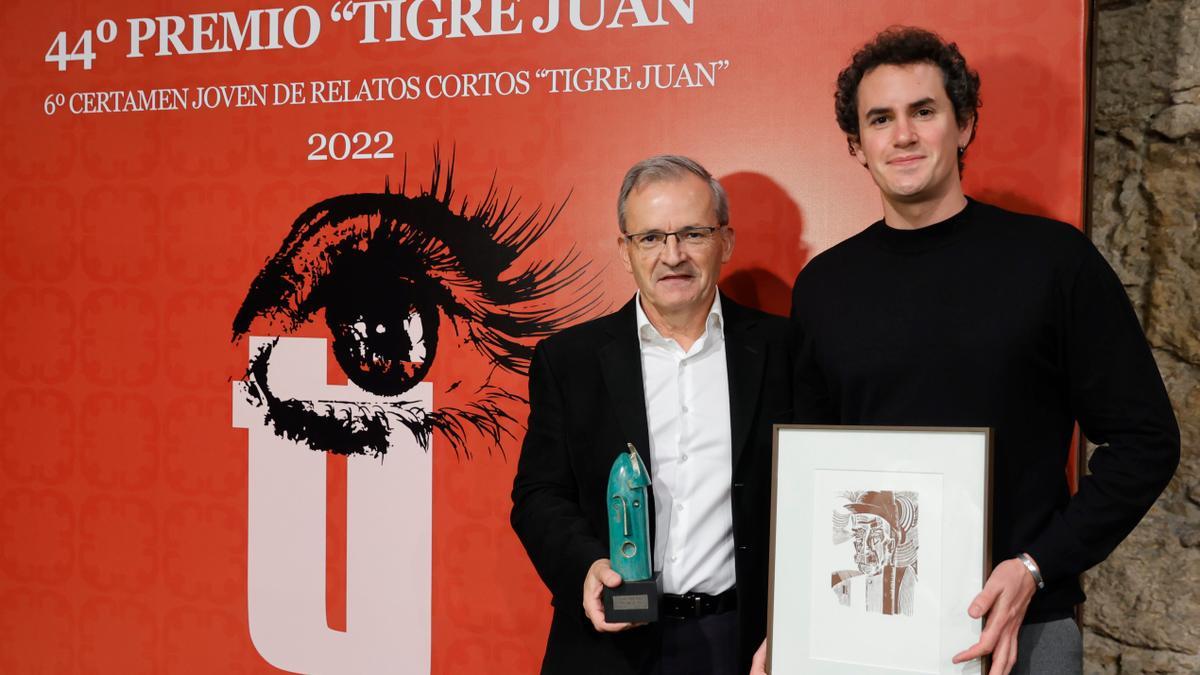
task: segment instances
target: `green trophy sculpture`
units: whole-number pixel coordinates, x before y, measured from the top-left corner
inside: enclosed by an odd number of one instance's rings
[[[604,588],[603,595],[606,622],[648,622],[658,620],[658,585],[652,568],[652,550],[650,546],[648,489],[651,483],[650,476],[632,443],[627,445],[629,452],[621,454],[613,463],[608,483],[610,557],[612,569],[622,576],[623,584],[616,588]]]

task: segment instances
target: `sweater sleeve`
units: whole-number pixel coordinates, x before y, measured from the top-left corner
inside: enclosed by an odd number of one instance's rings
[[[1056,513],[1045,528],[1026,550],[1037,561],[1047,582],[1078,574],[1104,560],[1141,520],[1170,480],[1180,459],[1179,430],[1164,386],[1136,316],[1118,278],[1091,243],[1083,239],[1082,261],[1066,290],[1064,347],[1069,404],[1085,438],[1098,445],[1088,464],[1089,474],[1081,476],[1078,490],[1065,509]]]
[[[596,560],[608,557],[607,545],[595,535],[580,507],[576,479],[570,460],[565,435],[566,409],[561,391],[542,341],[535,351],[530,368],[530,409],[527,432],[523,443],[512,494],[511,523],[539,575],[557,601],[567,600],[582,608],[582,588],[587,571]]]
[[[840,420],[826,380],[817,361],[816,348],[813,334],[805,324],[812,309],[808,304],[805,290],[807,281],[803,271],[797,278],[793,287],[789,335],[790,348],[794,356],[792,377],[793,385],[793,423],[804,424],[837,424]]]

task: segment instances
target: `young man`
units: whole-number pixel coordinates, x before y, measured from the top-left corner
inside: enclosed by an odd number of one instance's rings
[[[739,305],[719,294],[716,284],[722,266],[732,255],[734,238],[723,188],[702,166],[682,156],[657,156],[636,164],[626,175],[618,200],[618,254],[637,286],[638,294],[616,313],[564,330],[538,344],[530,369],[530,415],[513,488],[512,525],[553,597],[554,612],[541,672],[546,673],[619,675],[625,673],[742,675],[748,669],[751,655],[765,634],[772,423],[787,421],[791,414],[791,354],[785,339],[787,321]],[[654,518],[650,519],[654,569],[661,572],[660,621],[644,626],[606,623],[601,602],[601,589],[622,583],[609,564],[607,480],[615,459],[630,442],[649,463]]]
[[[792,315],[803,338],[798,380],[797,414],[803,421],[850,424],[991,427],[994,445],[992,547],[994,570],[967,610],[972,617],[987,617],[979,643],[964,646],[955,663],[992,654],[991,674],[1081,672],[1081,638],[1073,620],[1073,607],[1084,600],[1077,575],[1104,559],[1139,521],[1171,478],[1179,457],[1179,433],[1166,393],[1140,327],[1118,279],[1085,236],[1064,223],[1011,212],[965,197],[960,178],[962,159],[976,130],[979,80],[955,46],[924,30],[894,27],[860,49],[838,79],[836,113],[852,154],[871,174],[883,201],[884,219],[812,260],[795,281]],[[1074,424],[1098,447],[1074,497],[1070,495],[1064,471]]]

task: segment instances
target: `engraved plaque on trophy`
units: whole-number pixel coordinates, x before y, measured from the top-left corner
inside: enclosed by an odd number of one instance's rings
[[[610,558],[612,569],[622,576],[623,583],[615,588],[605,588],[602,593],[606,620],[611,623],[622,622],[650,622],[658,619],[658,584],[653,571],[649,524],[649,495],[650,477],[633,444],[627,444],[628,450],[615,460],[608,480]]]

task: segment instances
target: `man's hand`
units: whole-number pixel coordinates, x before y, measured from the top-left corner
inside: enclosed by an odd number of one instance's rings
[[[992,654],[992,665],[988,675],[1007,675],[1016,663],[1018,634],[1029,603],[1036,590],[1036,584],[1029,571],[1020,560],[1011,559],[1003,562],[994,569],[983,589],[973,600],[968,609],[968,613],[972,618],[987,617],[985,627],[978,643],[952,658],[955,664],[978,658],[986,654]]]
[[[592,564],[585,578],[583,586],[583,607],[586,615],[591,621],[595,629],[600,632],[616,632],[628,629],[640,624],[626,623],[609,623],[605,621],[605,615],[601,594],[604,587],[613,588],[621,585],[622,579],[620,575],[612,570],[609,559],[599,559]]]
[[[767,675],[766,666],[766,659],[767,643],[765,639],[764,640],[754,655],[752,659],[750,675]]]

